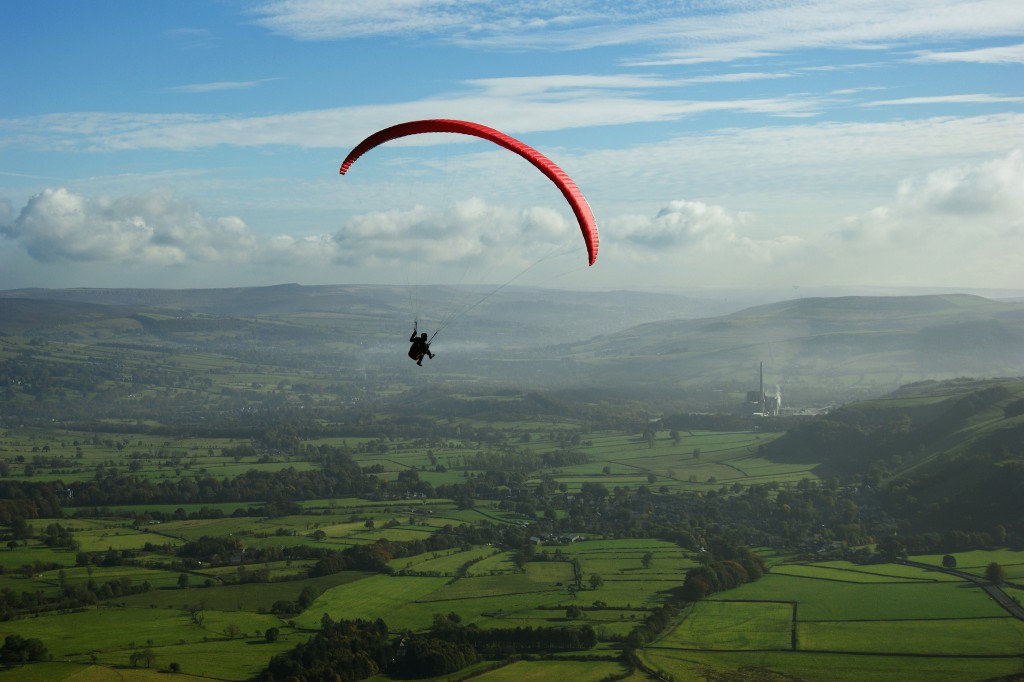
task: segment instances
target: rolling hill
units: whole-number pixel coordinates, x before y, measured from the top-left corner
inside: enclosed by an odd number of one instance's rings
[[[996,301],[971,295],[805,298],[729,311],[727,301],[635,292],[578,292],[508,288],[481,300],[480,291],[442,287],[416,287],[416,296],[428,310],[420,319],[425,329],[443,328],[433,347],[440,359],[430,363],[431,377],[440,381],[468,380],[546,388],[575,396],[611,391],[627,396],[680,400],[693,408],[733,409],[745,400],[746,392],[757,388],[759,362],[764,364],[766,388],[772,393],[778,385],[785,406],[833,404],[882,395],[906,383],[966,376],[980,378],[1024,375],[1024,303]],[[280,362],[298,363],[313,355],[328,363],[392,372],[402,360],[412,318],[408,287],[283,285],[248,289],[174,290],[113,289],[27,290],[0,292],[0,334],[79,344],[125,342],[153,347],[187,348],[235,356],[241,351],[276,354]],[[462,305],[447,325],[443,306]]]
[[[880,399],[853,403],[789,429],[784,436],[761,447],[760,454],[776,462],[818,462],[815,472],[823,477],[861,475],[872,486],[884,485],[887,511],[918,531],[957,528],[990,530],[999,524],[1024,527],[1024,423],[1024,380],[956,380],[908,385]]]

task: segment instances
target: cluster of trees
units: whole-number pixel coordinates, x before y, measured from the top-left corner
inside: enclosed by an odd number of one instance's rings
[[[14,527],[18,522],[24,527],[25,519],[44,518],[57,518],[61,516],[62,498],[66,497],[66,487],[58,481],[40,482],[19,481],[3,478],[0,482],[0,524]]]
[[[271,608],[271,612],[281,616],[294,615],[300,613],[311,605],[320,594],[320,590],[313,586],[305,586],[296,601],[282,600],[275,601]]]
[[[394,676],[407,679],[439,676],[454,673],[477,661],[477,654],[469,644],[462,642],[453,642],[428,635],[414,635],[410,634],[401,640],[397,646],[395,662],[388,672]]]
[[[687,601],[697,601],[713,593],[734,588],[746,583],[760,579],[766,571],[766,566],[763,560],[746,546],[737,546],[719,545],[717,555],[723,559],[711,561],[687,571],[682,591],[682,597]]]
[[[0,661],[9,668],[23,665],[29,663],[45,661],[50,659],[50,654],[41,640],[34,638],[25,638],[16,634],[6,636],[4,643],[0,649]]]
[[[380,619],[370,622],[364,620],[335,622],[325,615],[321,622],[321,629],[312,637],[289,651],[273,657],[261,676],[262,682],[277,682],[286,680],[300,682],[326,680],[362,680],[387,670],[393,658],[393,651],[386,624]]]

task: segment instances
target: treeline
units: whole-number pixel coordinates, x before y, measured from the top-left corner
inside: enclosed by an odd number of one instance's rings
[[[321,630],[309,640],[282,654],[275,656],[261,676],[262,682],[332,680],[358,680],[382,673],[402,679],[434,677],[453,673],[483,658],[503,658],[520,653],[587,650],[597,644],[596,632],[590,627],[527,627],[487,629],[461,625],[459,616],[453,613],[446,616],[436,614],[431,628],[424,634],[405,633],[389,642],[387,625],[381,619],[371,622],[361,620],[335,622],[326,614],[321,621]]]
[[[144,477],[111,472],[102,478],[71,483],[67,487],[68,504],[90,507],[121,505],[222,503],[243,502],[255,500],[288,501],[359,495],[376,489],[376,482],[364,474],[345,449],[326,445],[314,448],[323,468],[299,472],[292,467],[271,472],[252,470],[231,478],[218,479],[210,476],[192,477],[155,482]]]
[[[714,561],[687,571],[682,591],[683,598],[688,601],[698,601],[711,594],[734,588],[761,578],[765,571],[765,565],[762,559],[751,552],[748,557],[718,561]]]
[[[569,626],[551,627],[481,628],[474,625],[462,626],[460,617],[453,612],[446,616],[435,614],[429,634],[433,638],[460,645],[467,645],[479,656],[489,658],[501,658],[522,653],[587,650],[594,647],[597,642],[596,632],[591,626],[573,627]]]
[[[300,500],[368,494],[378,489],[377,479],[364,473],[345,448],[324,445],[311,449],[310,455],[322,465],[318,470],[298,471],[292,467],[271,472],[252,470],[231,478],[218,479],[211,476],[186,476],[176,480],[155,481],[137,475],[106,471],[93,479],[65,484],[61,481],[36,482],[11,480],[0,480],[0,525],[14,526],[15,519],[56,518],[63,516],[63,505],[98,508],[122,505],[239,503],[265,499],[267,506],[282,506],[281,512],[289,513],[295,510],[287,504]],[[253,510],[257,513],[269,513],[265,507]]]
[[[8,587],[0,588],[0,621],[6,621],[26,613],[37,614],[44,611],[77,609],[111,599],[148,592],[151,588],[150,582],[135,583],[128,576],[100,583],[91,578],[86,583],[68,583],[62,568],[58,578],[61,590],[57,594],[49,595],[38,589],[26,590],[19,593]],[[40,566],[32,566],[33,570],[43,569],[52,571],[60,565],[48,564]]]

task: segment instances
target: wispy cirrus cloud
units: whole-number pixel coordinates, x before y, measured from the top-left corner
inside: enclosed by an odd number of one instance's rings
[[[983,64],[1017,64],[1024,63],[1024,43],[1018,44],[958,51],[919,51],[913,61],[927,63],[940,63],[961,62]]]
[[[1019,103],[1024,102],[1024,97],[995,95],[982,93],[975,93],[971,94],[922,96],[864,102],[859,106],[868,107],[903,105],[965,104]]]
[[[241,90],[254,88],[278,79],[274,78],[266,78],[264,79],[245,81],[223,81],[182,85],[167,87],[162,91],[170,93],[203,93],[234,90]]]
[[[654,74],[611,74],[605,75],[583,74],[564,74],[533,76],[469,79],[465,84],[479,88],[485,93],[492,96],[517,97],[547,95],[554,96],[560,94],[569,97],[578,97],[582,92],[642,91],[675,88],[696,84],[733,83],[791,78],[794,74],[786,72],[736,72],[677,78],[670,78]]]
[[[29,146],[54,150],[115,150],[148,149],[187,150],[222,145],[246,147],[289,145],[304,148],[336,148],[339,144],[352,143],[388,122],[437,117],[452,117],[485,121],[508,134],[636,123],[672,121],[710,113],[755,113],[777,117],[811,117],[821,109],[822,101],[809,95],[724,99],[651,98],[635,91],[661,86],[661,80],[638,77],[601,77],[568,75],[468,81],[469,90],[417,101],[381,105],[311,110],[259,116],[240,116],[224,114],[173,114],[78,112],[0,120],[0,144]]]
[[[256,23],[276,33],[304,41],[333,40],[385,36],[401,36],[432,37],[451,42],[487,40],[499,35],[530,35],[608,21],[614,17],[626,17],[646,14],[645,3],[635,3],[630,7],[617,8],[614,4],[600,4],[587,0],[557,0],[542,3],[531,0],[516,3],[456,2],[449,0],[377,0],[373,2],[324,2],[320,0],[269,0],[255,5],[251,11]]]
[[[176,44],[189,49],[207,49],[212,48],[218,44],[218,40],[214,33],[208,29],[204,28],[188,27],[181,27],[166,30],[165,35]]]
[[[768,4],[731,1],[710,4],[661,1],[639,2],[621,5],[593,0],[506,3],[452,2],[448,0],[382,0],[372,3],[329,3],[318,0],[272,0],[254,6],[255,23],[297,40],[340,40],[371,36],[415,36],[477,47],[578,50],[619,45],[643,45],[650,55],[629,60],[633,65],[665,65],[731,61],[782,54],[804,49],[876,49],[902,45],[916,40],[1018,37],[1024,29],[1024,5],[1016,0],[982,0],[968,4],[958,0],[912,0],[896,3],[885,0],[785,0]]]

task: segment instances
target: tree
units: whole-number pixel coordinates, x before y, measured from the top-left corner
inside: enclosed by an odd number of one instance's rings
[[[956,568],[957,564],[956,558],[952,555],[947,554],[943,556],[942,560],[942,564],[944,568],[952,569]]]
[[[181,573],[177,581],[178,588],[183,589],[188,588],[189,584],[189,575],[186,573]]]
[[[134,652],[130,655],[129,659],[131,667],[136,667],[143,662],[148,669],[156,659],[156,653],[150,648],[147,648],[143,650]]]
[[[575,605],[571,605],[566,608],[566,615],[565,613],[567,619],[578,619],[582,617],[583,612],[581,608]]]
[[[200,603],[187,605],[186,608],[190,615],[191,622],[201,627],[204,620],[204,616],[202,612],[205,608],[205,604],[201,602]]]
[[[988,581],[996,585],[1002,584],[1006,579],[1006,571],[998,562],[992,562],[986,567],[985,576]]]
[[[603,578],[598,574],[592,574],[590,577],[589,582],[591,589],[596,589],[600,588],[603,584]]]
[[[234,639],[239,636],[241,631],[239,626],[234,623],[229,623],[225,628],[224,632],[228,639]]]
[[[901,560],[907,558],[907,548],[897,537],[889,535],[876,545],[876,551],[887,561],[891,562]]]
[[[649,551],[644,553],[641,559],[642,566],[645,568],[649,568],[653,560],[653,554]]]
[[[266,630],[265,635],[265,641],[268,643],[273,643],[278,641],[280,632],[278,627],[271,627]]]
[[[44,661],[50,658],[49,653],[41,640],[34,638],[24,638],[16,633],[7,636],[2,647],[0,647],[0,660],[6,666],[11,667],[23,665],[27,663]]]
[[[997,524],[994,529],[994,539],[997,544],[1002,545],[1006,545],[1007,536],[1007,532],[1005,527],[1001,524]]]

